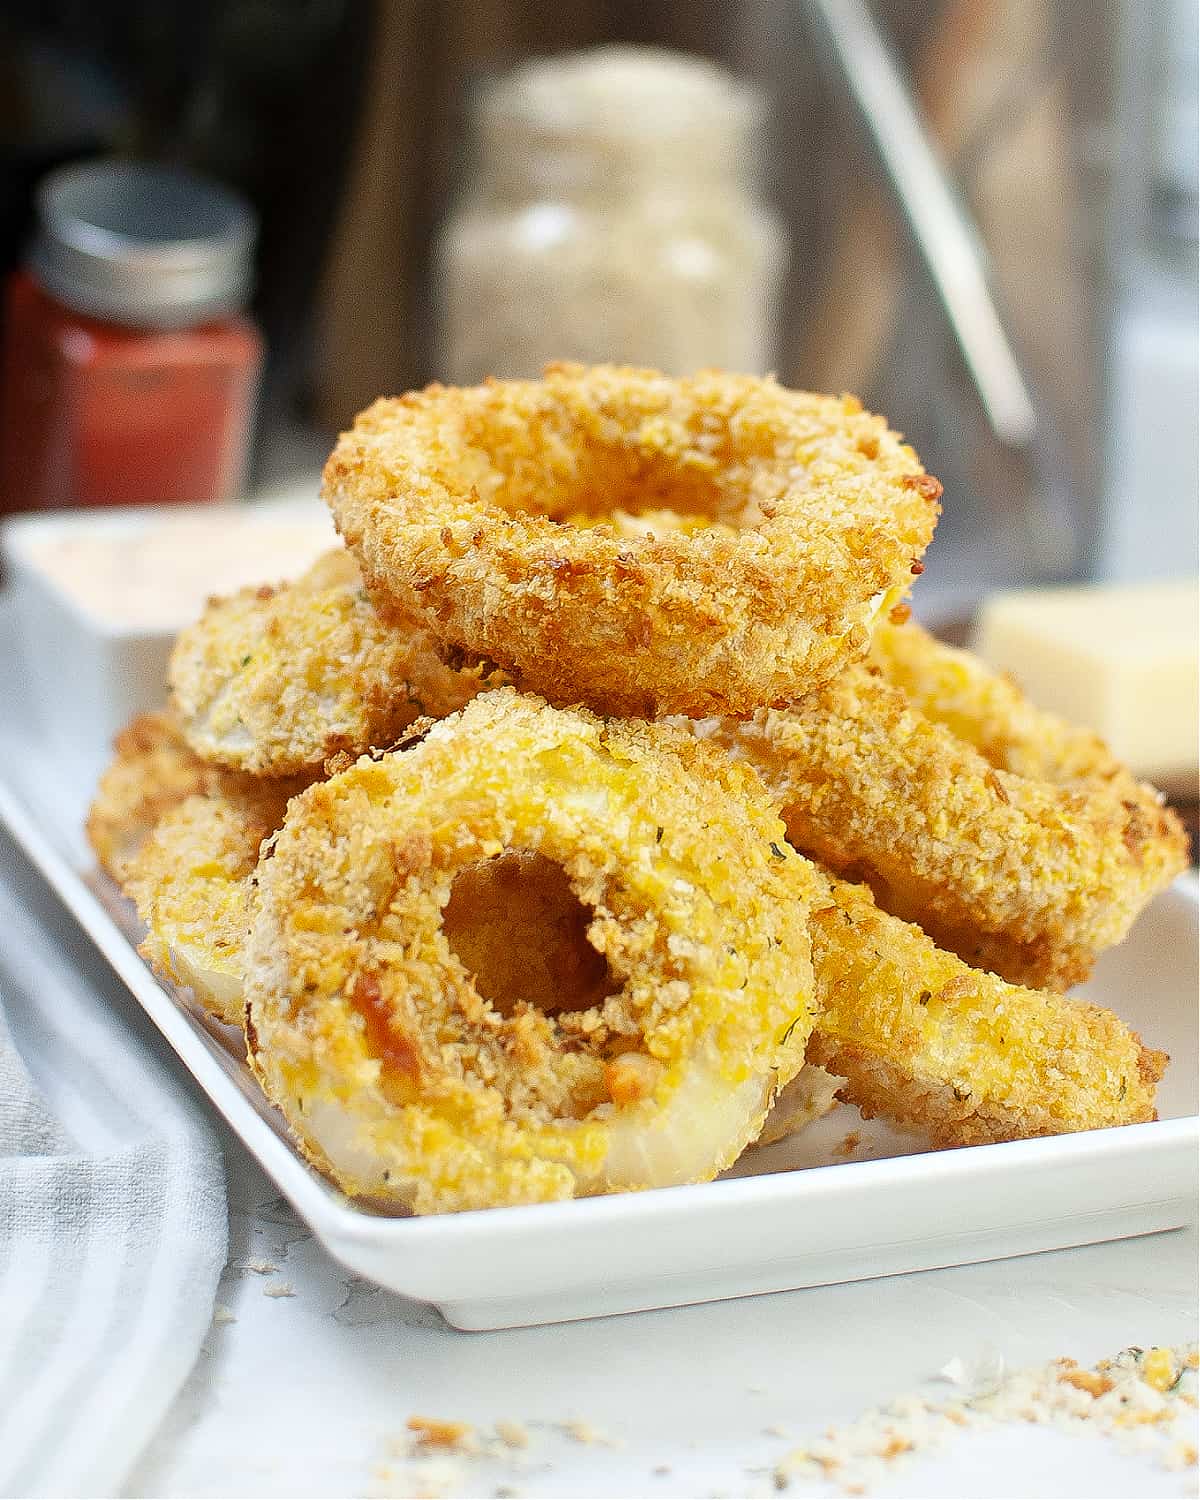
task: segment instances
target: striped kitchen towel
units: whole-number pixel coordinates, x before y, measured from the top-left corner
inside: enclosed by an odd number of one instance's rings
[[[195,1361],[212,1316],[216,1284],[226,1258],[227,1221],[221,1148],[196,1103],[146,1033],[129,998],[12,844],[0,838],[0,1495],[113,1496],[156,1428]]]

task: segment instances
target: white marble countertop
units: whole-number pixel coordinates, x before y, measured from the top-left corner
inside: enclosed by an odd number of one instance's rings
[[[947,1384],[925,1385],[952,1357],[1002,1359],[1010,1369],[1068,1355],[1087,1365],[1128,1345],[1175,1344],[1196,1338],[1196,1230],[935,1272],[573,1324],[472,1335],[448,1328],[437,1314],[354,1278],[324,1252],[237,1143],[229,1139],[231,1253],[218,1314],[198,1366],[128,1485],[130,1495],[193,1496],[495,1495],[560,1496],[766,1496],[775,1494],[773,1468],[797,1442],[911,1390],[949,1396]],[[1196,1494],[1196,1470],[1168,1471],[1087,1429],[1076,1435],[1023,1424],[967,1433],[934,1455],[904,1458],[871,1493],[901,1496],[1180,1496]],[[406,1421],[414,1414],[471,1423],[483,1433],[508,1420],[527,1428],[530,1445],[506,1458],[407,1458]],[[842,1494],[835,1486],[794,1479],[789,1494]],[[585,1423],[594,1440],[583,1443],[567,1429]]]

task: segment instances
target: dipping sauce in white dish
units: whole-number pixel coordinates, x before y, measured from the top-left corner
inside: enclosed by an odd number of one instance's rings
[[[49,759],[66,783],[90,789],[110,757],[112,737],[138,713],[161,708],[166,701],[169,657],[178,631],[198,618],[208,598],[248,586],[294,579],[338,540],[329,514],[316,498],[314,481],[309,496],[239,505],[191,507],[185,512],[164,508],[112,509],[19,515],[0,525],[0,544],[5,580],[0,607],[13,623],[14,670],[28,688],[28,702]]]
[[[112,629],[138,631],[176,631],[197,618],[209,597],[263,582],[278,583],[297,577],[322,553],[339,543],[331,521],[317,517],[310,521],[270,521],[240,512],[215,511],[209,516],[170,520],[135,531],[59,533],[30,541],[27,561],[81,610]]]

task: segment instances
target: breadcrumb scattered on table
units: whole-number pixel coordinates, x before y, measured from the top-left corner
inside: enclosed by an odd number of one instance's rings
[[[1003,1423],[1024,1422],[1076,1432],[1090,1430],[1113,1440],[1124,1450],[1143,1455],[1169,1471],[1196,1465],[1196,1444],[1177,1430],[1180,1417],[1194,1408],[1195,1391],[1180,1389],[1185,1381],[1195,1386],[1196,1347],[1177,1347],[1128,1348],[1088,1369],[1065,1357],[1040,1365],[976,1383],[972,1393],[945,1402],[916,1393],[900,1397],[789,1452],[773,1469],[775,1488],[785,1491],[794,1479],[820,1479],[837,1484],[845,1494],[862,1494],[887,1482],[891,1467],[900,1457],[934,1452],[966,1429],[984,1430]],[[940,1377],[968,1387],[970,1366],[957,1357],[944,1367]]]
[[[414,1434],[417,1445],[422,1448],[437,1448],[464,1451],[472,1451],[476,1445],[473,1425],[466,1422],[427,1417],[414,1415],[407,1420],[407,1429]]]

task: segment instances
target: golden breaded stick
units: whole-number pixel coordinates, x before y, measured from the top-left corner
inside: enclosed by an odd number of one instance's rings
[[[1167,1062],[1165,1054],[1149,1050],[1113,1013],[1077,999],[1015,987],[938,949],[920,929],[878,910],[867,888],[830,879],[828,902],[816,904],[811,922],[818,1003],[823,1007],[807,1058],[848,1079],[840,1093],[869,1117],[880,1115],[927,1132],[935,1146],[962,1146],[1142,1122],[1154,1119],[1154,1090]]]
[[[339,549],[323,556],[299,581],[279,588],[249,588],[210,603],[198,622],[181,633],[171,658],[170,679],[174,704],[187,744],[204,760],[259,775],[277,776],[316,771],[328,757],[388,745],[420,714],[441,717],[461,707],[485,685],[482,671],[457,671],[441,663],[426,632],[402,621],[383,624],[366,595],[351,554]]]
[[[1186,837],[1157,794],[1117,764],[1096,738],[1036,709],[968,654],[940,646],[916,626],[880,627],[871,662],[853,667],[785,710],[761,712],[748,722],[709,720],[696,727],[756,768],[781,807],[792,843],[839,873],[869,882],[885,909],[920,924],[935,940],[976,966],[1037,987],[1064,988],[1087,976],[1098,953],[1121,940],[1144,905],[1186,866]]]
[[[241,1026],[243,1017],[244,947],[249,928],[253,877],[262,842],[282,824],[291,785],[266,782],[188,797],[164,814],[127,869],[126,888],[149,932],[139,951],[162,977],[193,990],[198,1001],[221,1021]]]

